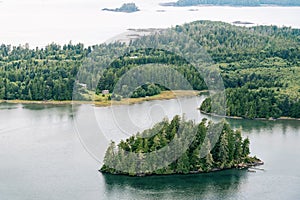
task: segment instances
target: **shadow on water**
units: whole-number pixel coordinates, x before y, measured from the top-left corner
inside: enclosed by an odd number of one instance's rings
[[[20,122],[19,125],[23,124],[24,125],[17,128],[26,128],[33,127],[36,125],[41,125],[42,123],[57,124],[72,121],[78,112],[81,105],[75,105],[73,106],[68,104],[64,105],[39,104],[22,104],[4,103],[0,103],[0,108],[1,114],[16,118],[17,117]],[[14,130],[16,127],[12,129],[9,130]]]
[[[106,187],[106,199],[127,199],[131,197],[130,199],[203,199],[224,199],[225,196],[231,197],[234,191],[238,191],[241,184],[247,180],[247,171],[243,170],[227,170],[223,171],[205,174],[189,175],[156,176],[144,177],[132,177],[104,174],[103,175]]]
[[[22,107],[24,109],[32,111],[45,111],[49,113],[54,113],[59,116],[64,116],[68,114],[70,116],[68,117],[73,117],[73,115],[77,113],[78,109],[81,106],[79,105],[74,106],[67,104],[58,105],[44,104],[23,104]]]
[[[259,133],[263,133],[268,132],[272,133],[276,132],[284,134],[288,133],[290,129],[299,130],[300,126],[300,122],[297,120],[276,120],[272,121],[264,120],[247,120],[245,119],[241,120],[237,119],[228,119],[228,121],[233,128],[242,128],[243,132],[254,133],[252,132]]]
[[[65,104],[59,105],[43,104],[22,104],[22,107],[25,109],[32,110],[36,110],[53,109],[58,109],[56,108],[64,110],[71,109],[72,107],[72,105]]]

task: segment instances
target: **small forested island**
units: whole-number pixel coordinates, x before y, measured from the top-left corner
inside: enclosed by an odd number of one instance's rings
[[[123,4],[120,8],[111,9],[107,8],[102,9],[103,11],[107,11],[120,12],[131,13],[135,12],[140,11],[138,7],[137,7],[135,3],[127,3]]]
[[[245,21],[236,21],[232,22],[233,24],[242,25],[251,25],[255,23],[249,22],[245,22],[247,21],[243,22]]]
[[[113,141],[108,148],[104,159],[104,163],[100,171],[104,173],[117,174],[133,176],[163,175],[180,174],[192,174],[210,172],[234,168],[247,168],[264,164],[259,158],[249,156],[250,152],[249,146],[250,142],[248,138],[243,139],[240,130],[233,131],[227,122],[222,122],[215,124],[204,119],[198,124],[182,119],[176,115],[171,121],[165,120],[159,123],[152,128],[129,138],[125,141],[121,141],[117,146]],[[217,133],[219,130],[220,134]]]
[[[187,6],[208,5],[227,6],[300,6],[300,2],[297,0],[179,0],[176,2],[163,3],[160,5],[165,6],[180,6],[178,7]]]

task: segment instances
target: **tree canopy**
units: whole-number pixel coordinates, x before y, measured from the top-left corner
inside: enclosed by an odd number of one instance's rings
[[[117,145],[112,141],[108,148],[104,160],[104,164],[100,171],[115,174],[122,174],[134,176],[161,174],[182,174],[208,172],[218,170],[236,167],[243,163],[246,165],[253,165],[261,163],[259,159],[249,156],[250,152],[249,146],[250,142],[248,138],[243,139],[240,130],[235,131],[230,128],[229,124],[225,123],[215,124],[204,119],[199,125],[191,121],[186,121],[178,116],[175,116],[171,121],[165,120],[157,124],[153,128],[137,134],[121,142]],[[221,126],[220,133],[214,132],[218,130],[217,126]]]
[[[278,116],[299,117],[300,81],[300,30],[287,27],[268,26],[240,27],[221,22],[203,21],[197,21],[165,30],[161,33],[157,33],[134,40],[128,44],[117,42],[86,47],[81,44],[71,44],[63,45],[51,44],[43,48],[30,49],[27,45],[23,46],[0,45],[0,99],[9,100],[19,99],[24,100],[71,100],[74,87],[78,88],[76,95],[83,99],[89,100],[88,95],[92,92],[100,94],[105,90],[113,91],[124,75],[141,65],[135,76],[127,77],[126,84],[120,85],[118,97],[126,96],[126,91],[131,91],[131,97],[139,97],[155,95],[161,91],[171,89],[155,82],[147,81],[139,85],[141,77],[145,77],[149,80],[153,77],[172,84],[172,89],[182,89],[183,81],[187,81],[193,90],[206,90],[207,86],[203,77],[214,78],[216,71],[211,71],[210,67],[217,67],[223,79],[227,95],[228,115],[251,118],[262,117],[266,118],[271,117],[277,118]],[[180,56],[166,50],[149,48],[139,49],[134,49],[136,44],[156,44],[161,42],[168,43],[171,38],[185,44],[184,38],[178,38],[173,35],[174,31],[178,33],[185,33],[202,46],[214,62],[200,73],[193,65]],[[164,65],[168,66],[183,76],[182,80],[174,77],[174,73],[165,73],[167,69]],[[155,63],[161,65],[153,70],[143,66]],[[115,59],[111,63],[108,58],[116,56],[116,52],[126,52]],[[208,99],[201,109],[210,112],[208,105]],[[186,43],[183,50],[190,50],[190,44]],[[170,43],[170,48],[175,48],[176,44]],[[126,51],[127,47],[132,51]],[[259,102],[256,98],[261,98]]]

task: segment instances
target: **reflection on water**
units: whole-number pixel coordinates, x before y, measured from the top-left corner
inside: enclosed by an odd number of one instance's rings
[[[279,130],[280,130],[281,133],[286,134],[291,129],[295,130],[299,130],[300,125],[300,121],[298,120],[259,120],[239,119],[233,119],[227,118],[226,121],[228,121],[232,127],[232,128],[237,129],[241,128],[244,132],[251,133],[255,133],[257,134],[267,132],[265,131],[271,132],[275,132]],[[214,121],[218,121],[221,119],[218,117],[206,115],[204,115]]]
[[[224,170],[226,171],[212,173],[193,175],[156,176],[144,177],[131,177],[103,174],[105,182],[105,191],[107,199],[222,199],[235,196],[235,191],[237,191],[242,183],[246,181],[248,174],[246,170]]]
[[[18,105],[14,104],[6,103],[0,103],[0,110],[7,110],[18,109]]]
[[[66,123],[72,124],[74,116],[76,115],[79,106],[65,105],[59,105],[37,104],[22,104],[4,103],[0,103],[0,134],[8,134],[14,132],[23,132],[26,130],[36,130],[37,127],[42,127],[46,128],[47,127],[51,128],[55,126],[60,126]]]
[[[72,113],[73,109],[75,109],[75,114],[76,112],[76,111],[80,105],[73,105],[73,106],[69,104],[56,104],[58,105],[50,104],[21,104],[22,108],[30,110],[47,110],[51,109],[57,111],[61,113]]]
[[[198,121],[204,119],[220,120],[200,113],[197,109],[203,97],[183,98],[180,104],[175,100],[146,102],[136,105],[128,105],[116,107],[95,107],[88,105],[46,105],[0,104],[0,200],[15,200],[24,199],[33,200],[40,199],[93,200],[120,199],[125,200],[150,199],[209,199],[214,200],[257,199],[299,199],[300,193],[300,161],[299,157],[300,147],[300,121],[281,120],[271,121],[227,119],[233,128],[243,128],[243,136],[251,138],[251,153],[265,161],[264,170],[253,173],[237,170],[230,170],[207,174],[180,176],[159,176],[136,178],[121,176],[103,175],[97,171],[101,167],[101,163],[95,161],[82,146],[74,129],[74,120],[79,120],[81,124],[82,135],[81,142],[86,142],[92,150],[100,155],[105,154],[107,139],[99,134],[99,127],[106,131],[110,139],[120,139],[128,136],[121,133],[112,117],[112,110],[118,118],[122,119],[122,115],[130,115],[131,119],[143,128],[165,117],[173,118],[174,115],[186,113],[186,118]],[[92,118],[100,120],[99,124],[91,125]],[[127,124],[127,120],[119,121],[119,125]],[[132,127],[128,127],[128,132],[134,134]],[[147,124],[140,124],[144,119],[148,119]]]

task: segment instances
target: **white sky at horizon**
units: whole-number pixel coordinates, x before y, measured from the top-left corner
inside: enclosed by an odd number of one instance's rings
[[[0,43],[11,44],[15,45],[29,43],[31,47],[40,46],[44,46],[50,43],[55,42],[61,44],[65,44],[72,40],[75,43],[80,42],[89,45],[101,43],[122,33],[129,28],[165,28],[197,20],[210,20],[230,22],[237,21],[249,21],[258,24],[270,24],[300,27],[300,7],[256,7],[252,8],[246,7],[242,8],[232,7],[192,7],[199,10],[195,12],[188,11],[191,7],[176,8],[174,7],[160,7],[159,3],[173,1],[171,0],[3,0],[0,4]],[[107,12],[100,10],[107,7],[112,8],[120,7],[125,2],[134,2],[142,11],[135,13],[123,13]],[[166,10],[166,12],[157,12],[157,10]]]

